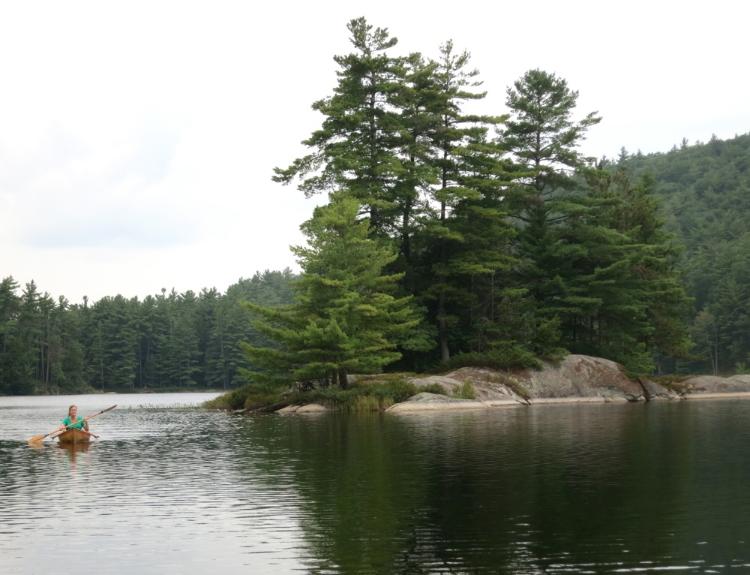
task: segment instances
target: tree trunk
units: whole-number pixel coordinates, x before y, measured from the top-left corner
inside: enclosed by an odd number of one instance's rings
[[[438,302],[438,322],[441,358],[441,362],[446,364],[450,359],[450,351],[448,343],[447,322],[445,315],[445,295],[444,291],[441,291]]]

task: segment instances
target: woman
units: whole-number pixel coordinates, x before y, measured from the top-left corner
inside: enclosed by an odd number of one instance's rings
[[[88,423],[86,419],[77,415],[77,406],[72,404],[69,408],[68,415],[62,422],[59,430],[74,429],[89,431]]]

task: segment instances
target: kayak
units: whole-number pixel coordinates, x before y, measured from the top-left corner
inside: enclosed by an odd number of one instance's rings
[[[91,434],[84,431],[79,430],[75,429],[69,429],[58,436],[58,440],[60,444],[71,445],[86,443],[86,444],[90,442]]]

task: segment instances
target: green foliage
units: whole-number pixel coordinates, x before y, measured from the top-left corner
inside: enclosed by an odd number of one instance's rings
[[[477,367],[500,370],[520,368],[539,368],[541,364],[537,356],[519,345],[508,345],[498,346],[494,349],[481,353],[474,352],[464,353],[455,356],[448,362],[440,366],[441,372],[467,367]]]
[[[287,183],[296,178],[305,194],[326,190],[336,202],[343,198],[356,200],[370,219],[370,237],[389,240],[398,250],[398,258],[386,264],[387,270],[402,274],[400,293],[413,295],[426,307],[429,329],[420,328],[420,337],[436,335],[439,360],[446,366],[454,355],[491,357],[498,346],[541,357],[559,354],[561,349],[601,355],[620,361],[635,372],[648,372],[664,357],[686,357],[690,343],[684,323],[690,306],[674,267],[676,249],[663,227],[649,182],[594,168],[592,159],[581,156],[578,145],[600,120],[595,112],[576,119],[577,94],[563,79],[542,70],[529,70],[507,90],[508,116],[476,116],[462,111],[466,103],[483,98],[477,72],[469,67],[469,53],[455,51],[451,41],[443,45],[436,61],[415,52],[402,57],[392,52],[397,43],[386,29],[374,28],[361,18],[348,24],[354,52],[338,58],[338,82],[332,96],[313,104],[324,116],[322,126],[305,142],[311,153],[276,172],[276,180]],[[402,365],[425,367],[437,359],[427,345],[420,349],[402,349]],[[500,134],[494,141],[487,135],[491,130]],[[326,337],[341,338],[334,328]]]
[[[410,65],[407,59],[392,57],[389,51],[398,43],[385,28],[373,28],[363,17],[349,22],[348,27],[353,53],[334,58],[339,67],[337,85],[332,96],[315,102],[312,107],[324,116],[323,124],[303,143],[311,150],[310,154],[297,159],[288,168],[275,170],[275,180],[285,183],[300,178],[300,188],[308,196],[322,191],[341,190],[358,201],[368,215],[374,234],[385,234],[398,227],[398,219],[411,205],[413,191],[407,186],[403,186],[400,178],[406,169],[401,150],[413,143],[404,129],[401,112],[407,104],[404,83]]]
[[[635,177],[646,176],[651,179],[654,195],[660,199],[667,228],[678,237],[684,248],[677,260],[677,266],[684,279],[688,294],[695,300],[692,331],[695,340],[694,357],[680,363],[678,369],[719,373],[732,372],[738,363],[747,362],[750,357],[750,236],[750,144],[750,133],[725,141],[713,138],[707,143],[684,144],[667,153],[622,155],[617,165]]]
[[[0,394],[77,393],[95,390],[187,389],[216,387],[225,389],[236,386],[241,382],[240,371],[250,367],[241,349],[242,340],[263,344],[268,341],[252,327],[250,315],[243,305],[245,300],[271,306],[290,301],[293,275],[287,270],[283,272],[265,272],[250,279],[242,279],[223,295],[213,289],[179,294],[174,291],[144,298],[105,297],[91,305],[86,297],[82,305],[72,305],[62,296],[56,301],[47,294],[40,294],[32,281],[19,296],[17,283],[10,277],[0,281]]]
[[[203,406],[208,409],[235,410],[242,409],[244,406],[249,393],[251,390],[250,386],[244,386],[225,393],[215,398],[204,403]]]
[[[475,389],[473,385],[470,381],[465,381],[459,386],[453,390],[453,395],[458,398],[474,400],[476,397],[476,393]]]
[[[338,387],[317,388],[305,391],[293,391],[289,388],[285,389],[277,389],[273,392],[259,392],[257,385],[250,384],[222,395],[204,404],[206,408],[232,410],[258,408],[283,402],[293,405],[319,403],[337,411],[359,412],[382,411],[395,403],[401,402],[421,391],[406,380],[404,374],[388,374],[389,376],[356,383],[345,389]]]
[[[435,394],[442,395],[447,395],[446,391],[442,385],[436,383],[435,383],[419,387],[419,391],[422,392]]]
[[[581,156],[577,148],[589,128],[601,120],[594,112],[577,121],[573,119],[578,93],[570,89],[565,80],[542,70],[529,70],[508,89],[506,101],[510,114],[501,135],[502,146],[510,153],[514,161],[515,172],[508,200],[518,224],[517,250],[521,260],[515,279],[518,286],[529,291],[523,304],[531,326],[540,328],[542,333],[530,333],[530,344],[543,354],[565,345],[564,326],[569,317],[588,312],[601,302],[583,286],[573,285],[586,273],[574,264],[576,258],[587,253],[600,239],[593,233],[582,235],[581,220],[589,216],[587,223],[605,237],[608,232],[601,223],[590,217],[591,205],[575,174],[589,165],[589,160]],[[550,338],[553,329],[562,323],[559,341]]]
[[[400,276],[384,274],[383,269],[397,257],[386,244],[369,236],[369,219],[358,219],[359,204],[351,198],[334,199],[327,207],[316,209],[314,217],[302,227],[308,239],[308,246],[293,248],[304,274],[294,286],[296,303],[284,308],[272,309],[256,306],[249,306],[260,318],[255,324],[259,331],[278,344],[276,348],[247,345],[245,349],[256,371],[249,373],[250,379],[258,384],[286,386],[293,382],[315,382],[319,387],[336,386],[346,389],[348,373],[377,373],[385,366],[399,359],[401,355],[396,346],[411,348],[425,345],[416,329],[422,320],[410,297],[399,297],[394,294]]]

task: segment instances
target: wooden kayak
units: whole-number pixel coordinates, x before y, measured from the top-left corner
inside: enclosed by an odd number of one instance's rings
[[[72,445],[85,443],[88,444],[91,438],[91,434],[87,432],[75,429],[69,429],[58,436],[58,440],[60,444],[68,445]]]

